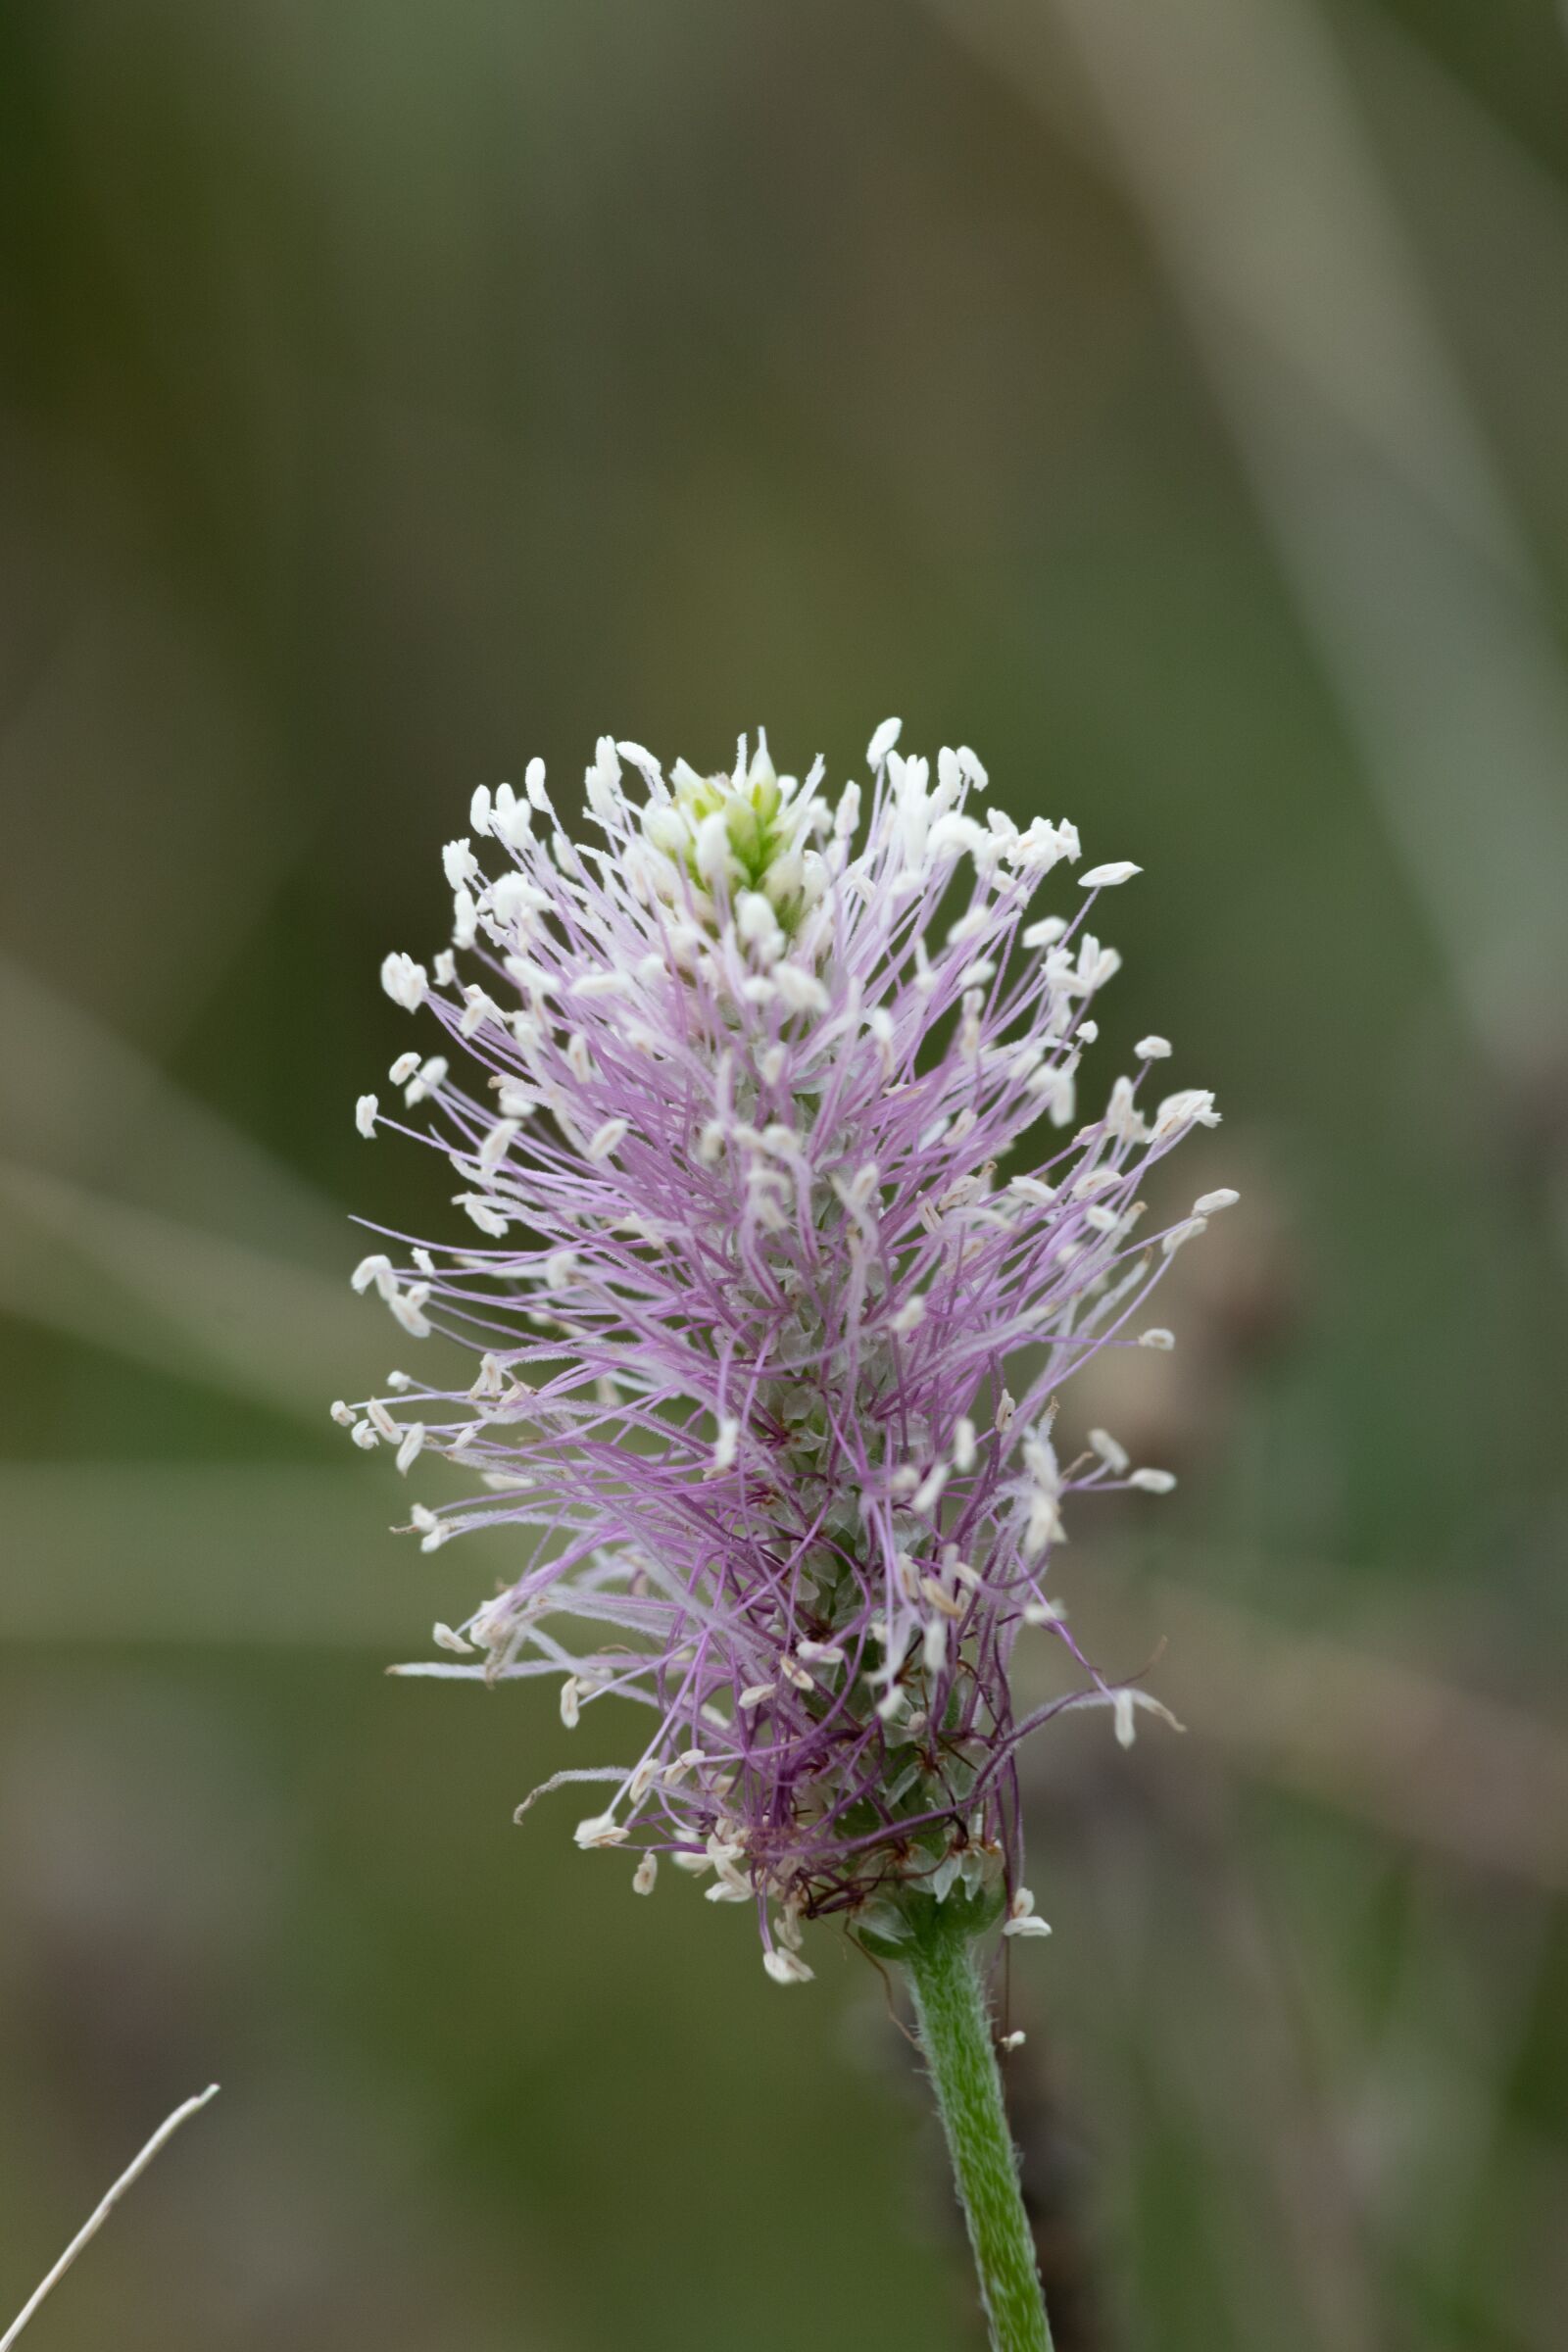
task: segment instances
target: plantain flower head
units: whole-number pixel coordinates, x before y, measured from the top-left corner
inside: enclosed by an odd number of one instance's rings
[[[871,738],[866,788],[776,775],[763,740],[715,777],[603,738],[584,784],[593,843],[571,838],[531,762],[523,791],[475,792],[467,835],[446,846],[453,941],[430,963],[389,956],[385,991],[444,1035],[392,1064],[407,1117],[360,1098],[361,1132],[395,1130],[434,1147],[457,1178],[451,1232],[414,1249],[389,1238],[355,1273],[439,1367],[337,1415],[362,1446],[457,1465],[467,1493],[411,1511],[425,1549],[498,1524],[516,1541],[516,1578],[407,1672],[554,1684],[568,1727],[611,1701],[622,1757],[555,1776],[597,1788],[577,1843],[632,1850],[641,1893],[666,1861],[758,1914],[767,1973],[783,1984],[808,1979],[800,1923],[834,1911],[872,1925],[909,1891],[1005,1905],[1008,1934],[1043,1933],[1022,1879],[1015,1760],[1021,1740],[1064,1707],[1105,1705],[1124,1742],[1147,1694],[1106,1681],[1084,1659],[1048,1588],[1070,1496],[1174,1484],[1097,1430],[1080,1459],[1061,1461],[1052,1432],[1061,1386],[1101,1348],[1172,1344],[1145,1311],[1174,1250],[1236,1196],[1213,1193],[1163,1233],[1138,1232],[1148,1167],[1216,1113],[1207,1092],[1157,1093],[1164,1039],[1144,1038],[1134,1070],[1080,1109],[1080,1057],[1097,1033],[1091,1007],[1120,961],[1095,928],[1098,898],[1140,870],[1117,861],[1075,875],[1081,845],[1071,822],[1016,824],[983,801],[988,777],[969,749],[904,759],[893,720]],[[1018,1642],[1054,1642],[1071,1677],[1062,1694],[1021,1710],[1010,1681]]]

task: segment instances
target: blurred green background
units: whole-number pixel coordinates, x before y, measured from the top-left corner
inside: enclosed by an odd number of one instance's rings
[[[1568,2313],[1568,1896],[1563,1298],[1568,1237],[1568,33],[1548,0],[816,0],[54,1],[0,14],[0,788],[4,794],[0,1193],[0,2321],[164,2111],[215,2075],[225,2084],[36,2320],[28,2346],[603,2352],[610,2346],[952,2347],[978,2340],[920,2089],[874,1975],[820,1936],[808,1993],[768,1986],[748,1922],[571,1849],[568,1810],[510,1811],[564,1749],[547,1704],[382,1679],[496,1569],[474,1544],[423,1560],[385,1533],[404,1497],[325,1418],[396,1360],[385,1318],[348,1293],[353,1208],[426,1229],[447,1214],[439,1175],[351,1122],[409,1033],[375,984],[383,951],[439,945],[447,911],[436,857],[479,780],[579,770],[601,729],[713,765],[760,719],[782,762],[848,774],[890,710],[914,747],[972,741],[1009,810],[1075,816],[1091,858],[1136,857],[1100,1067],[1152,1027],[1228,1111],[1180,1181],[1239,1184],[1245,1204],[1179,1263],[1181,1348],[1070,1401],[1183,1474],[1171,1504],[1078,1515],[1059,1584],[1086,1641],[1120,1671],[1168,1642],[1153,1679],[1191,1728],[1120,1753],[1095,1716],[1052,1732],[1029,1762],[1031,1876],[1055,1937],[1013,1958],[1011,2094],[1064,2352],[1547,2351]]]

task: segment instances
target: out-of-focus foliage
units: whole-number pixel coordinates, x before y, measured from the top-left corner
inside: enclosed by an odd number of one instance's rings
[[[566,1814],[509,1812],[569,1743],[526,1699],[382,1681],[488,1572],[472,1545],[421,1560],[383,1533],[405,1498],[324,1417],[396,1359],[399,1334],[347,1291],[351,1206],[427,1227],[445,1203],[420,1156],[355,1136],[351,1104],[408,1041],[373,978],[385,948],[436,945],[446,906],[435,856],[479,781],[578,764],[605,728],[719,763],[744,726],[842,775],[890,709],[916,742],[973,741],[1013,812],[1076,816],[1091,858],[1137,857],[1101,1067],[1152,1026],[1176,1038],[1173,1084],[1215,1084],[1228,1116],[1194,1183],[1237,1182],[1245,1203],[1179,1265],[1181,1349],[1071,1404],[1184,1473],[1175,1500],[1075,1522],[1059,1584],[1085,1638],[1121,1668],[1145,1657],[1191,1731],[1121,1754],[1093,1718],[1051,1735],[1033,1758],[1030,1874],[1056,1936],[1013,1962],[1014,2096],[1064,2348],[1548,2348],[1568,2304],[1568,1731],[1561,1706],[1568,776],[1568,37],[1551,7],[1423,0],[866,0],[866,4],[53,0],[0,21],[0,485],[4,1424],[0,1499],[0,2312],[10,2313],[159,2114],[216,2073],[226,2085],[36,2323],[59,2346],[463,2348],[957,2343],[970,2324],[942,2183],[875,1975],[823,1945],[808,1994],[768,1986],[749,1928],[676,1885],[634,1904],[620,1863],[572,1851]]]

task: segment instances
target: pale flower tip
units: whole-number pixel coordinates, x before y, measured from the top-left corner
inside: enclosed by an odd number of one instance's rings
[[[628,1133],[629,1123],[625,1118],[617,1117],[604,1121],[591,1138],[586,1148],[586,1157],[592,1161],[602,1161],[612,1156]]]
[[[357,1294],[363,1295],[373,1283],[382,1298],[388,1298],[394,1295],[396,1286],[391,1260],[383,1253],[372,1253],[362,1259],[350,1277],[351,1287]]]
[[[658,1856],[651,1851],[641,1857],[634,1872],[632,1883],[634,1893],[645,1896],[651,1894],[657,1882],[659,1865]]]
[[[1050,1936],[1052,1932],[1050,1924],[1036,1914],[1034,1893],[1027,1886],[1019,1886],[1013,1894],[1008,1906],[1008,1915],[1003,1929],[1004,1936],[1009,1937],[1040,1937]]]
[[[1137,1042],[1134,1051],[1140,1060],[1152,1060],[1169,1057],[1172,1052],[1171,1042],[1159,1035],[1152,1034]]]
[[[1079,877],[1080,886],[1085,889],[1110,888],[1122,884],[1145,870],[1130,860],[1108,862],[1092,868]]]
[[[1027,2038],[1025,2031],[1021,2029],[1016,2029],[1001,2037],[998,2047],[1004,2053],[1011,2053],[1024,2046]]]
[[[784,1985],[806,1983],[814,1980],[814,1971],[797,1954],[782,1947],[763,1951],[763,1965],[767,1975],[774,1983]]]
[[[1119,1475],[1126,1472],[1130,1466],[1130,1457],[1126,1450],[1112,1435],[1103,1429],[1096,1428],[1088,1433],[1090,1446],[1108,1469]]]
[[[1131,1690],[1120,1690],[1113,1694],[1113,1716],[1114,1736],[1119,1745],[1126,1749],[1133,1745],[1136,1736],[1136,1703]]]
[[[456,1654],[472,1654],[473,1646],[464,1636],[443,1621],[436,1621],[432,1628],[432,1640],[437,1646]]]
[[[617,1823],[612,1811],[580,1821],[574,1831],[574,1840],[582,1851],[624,1843],[630,1834],[625,1826]]]
[[[1238,1203],[1240,1198],[1239,1192],[1229,1188],[1220,1188],[1200,1197],[1194,1205],[1193,1213],[1195,1217],[1212,1215]]]
[[[1151,1467],[1143,1467],[1131,1470],[1127,1482],[1131,1487],[1152,1494],[1165,1494],[1173,1491],[1178,1483],[1175,1475],[1167,1470]]]
[[[737,1456],[741,1423],[737,1416],[723,1415],[719,1417],[716,1437],[711,1450],[710,1467],[713,1474],[720,1475],[733,1466]]]
[[[406,954],[395,953],[387,956],[382,964],[380,976],[384,992],[396,1003],[411,1011],[416,1010],[424,999],[428,983],[426,968]]]
[[[902,729],[902,719],[890,717],[879,724],[870,739],[867,749],[867,763],[873,770],[883,763],[898,742]]]
[[[1175,1346],[1175,1336],[1169,1329],[1162,1327],[1150,1327],[1141,1334],[1135,1344],[1141,1348],[1157,1351],[1171,1351]]]
[[[374,1137],[378,1108],[378,1098],[373,1092],[359,1096],[356,1103],[355,1122],[360,1135],[369,1141]]]

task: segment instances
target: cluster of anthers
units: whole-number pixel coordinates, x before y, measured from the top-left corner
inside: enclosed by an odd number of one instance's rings
[[[869,1927],[911,1891],[994,1900],[1014,1935],[1043,1933],[1022,1878],[1015,1755],[1023,1739],[1064,1708],[1104,1704],[1126,1742],[1146,1692],[1107,1682],[1082,1655],[1046,1583],[1069,1494],[1172,1487],[1102,1430],[1064,1463],[1051,1435],[1061,1385],[1101,1348],[1172,1346],[1142,1314],[1173,1252],[1236,1196],[1214,1192],[1162,1233],[1136,1239],[1145,1171],[1216,1110],[1206,1091],[1148,1100],[1168,1043],[1151,1035],[1089,1123],[1076,1125],[1079,1055],[1097,1033],[1090,1006],[1120,961],[1090,926],[1096,897],[1140,869],[1104,863],[1080,876],[1074,911],[1026,920],[1038,884],[1081,853],[1074,825],[971,812],[988,777],[969,749],[904,759],[892,720],[869,743],[870,793],[774,774],[764,742],[711,778],[605,738],[586,775],[586,808],[604,846],[575,843],[557,818],[535,760],[522,792],[477,790],[467,835],[445,848],[454,936],[430,967],[394,954],[381,978],[398,1005],[433,1011],[454,1056],[408,1052],[390,1069],[415,1125],[361,1098],[360,1131],[415,1134],[451,1161],[466,1238],[366,1256],[354,1287],[378,1294],[410,1339],[456,1342],[478,1356],[452,1388],[394,1371],[385,1396],[332,1410],[364,1448],[389,1447],[403,1473],[433,1452],[467,1475],[469,1494],[411,1513],[425,1549],[498,1521],[525,1542],[516,1582],[434,1641],[450,1656],[400,1670],[498,1682],[554,1676],[567,1726],[612,1696],[642,1709],[645,1735],[630,1762],[559,1773],[551,1782],[604,1783],[609,1802],[576,1827],[579,1846],[634,1848],[636,1890],[651,1891],[662,1858],[757,1912],[769,1975],[803,1982],[801,1921],[838,1911]],[[1067,1690],[1020,1713],[1010,1688],[1014,1643],[1034,1628],[1073,1662]],[[1004,1174],[1019,1141],[1043,1120],[1052,1140],[1043,1166]]]

